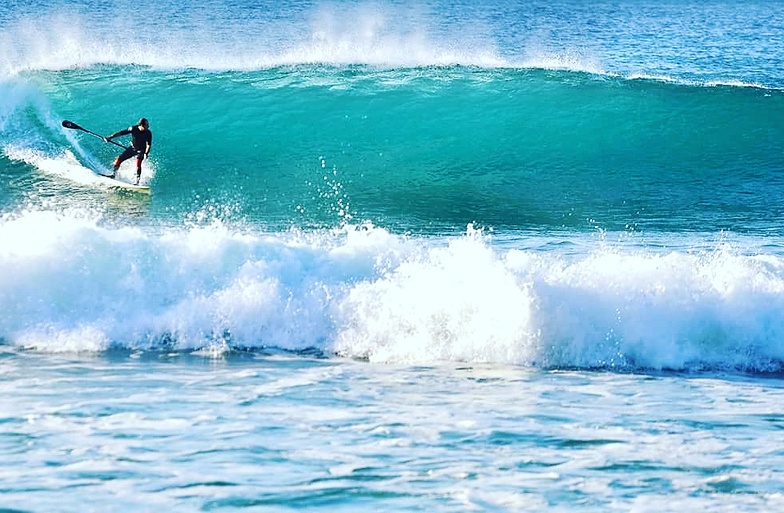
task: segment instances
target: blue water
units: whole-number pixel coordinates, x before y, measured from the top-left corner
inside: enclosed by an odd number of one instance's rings
[[[784,74],[784,4],[772,0],[476,2],[334,2],[160,1],[138,13],[133,2],[10,1],[0,8],[0,395],[0,508],[12,511],[213,511],[313,509],[352,511],[775,511],[784,508],[781,399],[784,364]],[[141,176],[151,195],[113,189],[99,181],[121,149],[85,132],[62,128],[64,118],[105,136],[142,118],[149,118],[155,144]],[[132,181],[135,162],[127,161],[118,175]]]

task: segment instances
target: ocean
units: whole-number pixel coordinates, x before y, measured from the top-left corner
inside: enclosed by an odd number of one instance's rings
[[[160,0],[147,6],[128,0],[6,0],[0,10],[0,512],[255,511],[675,511],[752,512],[784,510],[784,12],[779,0],[292,0]],[[147,117],[154,141],[140,178],[151,194],[107,187],[95,173],[108,174],[120,149],[85,131],[62,127],[66,119],[104,137],[134,124]],[[120,179],[135,179],[134,159],[120,167]]]

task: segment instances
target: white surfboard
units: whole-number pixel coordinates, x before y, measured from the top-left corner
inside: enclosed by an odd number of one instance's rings
[[[148,194],[151,192],[149,185],[142,185],[144,184],[137,185],[118,179],[109,177],[105,175],[97,174],[97,181],[109,187],[120,188]]]

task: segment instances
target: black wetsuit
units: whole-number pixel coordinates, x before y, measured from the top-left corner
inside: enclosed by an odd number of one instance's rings
[[[134,156],[137,156],[137,172],[140,172],[142,160],[144,159],[145,153],[148,144],[152,146],[152,133],[149,129],[141,130],[138,125],[135,125],[111,135],[108,139],[130,134],[132,138],[132,145],[120,154],[115,161],[114,166],[116,170],[122,162]]]

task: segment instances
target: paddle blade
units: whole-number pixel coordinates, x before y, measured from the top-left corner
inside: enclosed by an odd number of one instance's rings
[[[67,120],[63,120],[62,122],[62,126],[66,128],[73,129],[82,130],[84,131],[85,129],[75,123],[72,122]]]

